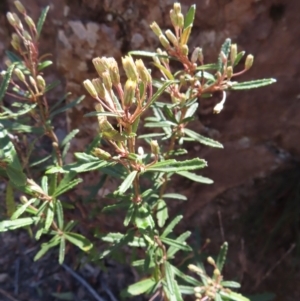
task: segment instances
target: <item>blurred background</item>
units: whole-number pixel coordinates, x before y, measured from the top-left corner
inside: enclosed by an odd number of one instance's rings
[[[182,9],[185,13],[191,4],[197,4],[197,11],[189,50],[197,46],[203,48],[205,63],[215,62],[221,45],[228,36],[242,50],[255,55],[254,66],[238,80],[245,80],[274,77],[278,83],[256,90],[229,93],[223,112],[218,115],[212,114],[213,100],[201,102],[197,120],[192,124],[192,128],[224,144],[224,149],[212,149],[192,144],[188,146],[192,157],[197,156],[208,160],[208,167],[202,173],[214,180],[214,184],[206,186],[180,180],[173,189],[187,195],[189,200],[186,204],[174,206],[174,210],[184,213],[186,220],[182,227],[193,231],[195,237],[203,245],[208,238],[211,242],[206,246],[205,252],[216,252],[224,239],[229,242],[229,254],[225,275],[242,283],[243,292],[250,295],[258,295],[256,301],[279,300],[293,301],[300,300],[300,273],[299,269],[300,243],[300,142],[300,0],[181,0]],[[37,20],[43,7],[50,5],[50,10],[44,28],[40,44],[40,53],[52,53],[54,64],[45,75],[46,81],[61,80],[62,84],[50,97],[53,102],[66,91],[71,92],[74,97],[85,94],[81,81],[96,76],[91,60],[97,56],[113,56],[118,60],[130,50],[155,50],[160,44],[148,26],[154,20],[164,29],[171,28],[169,12],[174,1],[165,0],[21,0],[32,19]],[[56,300],[51,292],[63,290],[73,292],[74,301],[80,294],[81,286],[64,273],[56,263],[56,258],[47,258],[39,263],[31,264],[34,244],[25,232],[15,232],[1,236],[0,259],[0,300]],[[76,127],[82,129],[74,149],[83,147],[91,138],[97,127],[88,119],[83,119],[83,115],[93,109],[93,101],[88,99],[69,114],[57,120],[57,133],[62,136],[70,129]],[[5,50],[10,48],[10,37],[12,30],[5,17],[7,11],[15,11],[12,0],[0,0],[0,67],[4,70],[6,57]],[[96,288],[101,286],[96,272],[81,271]],[[114,280],[122,282],[129,272],[127,266],[117,269]],[[78,300],[94,300],[85,292],[81,292],[84,297]],[[107,285],[114,291],[114,285],[108,276]],[[19,288],[16,293],[16,280]]]

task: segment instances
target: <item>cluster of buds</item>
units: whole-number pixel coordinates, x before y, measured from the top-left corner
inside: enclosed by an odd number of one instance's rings
[[[15,32],[12,35],[11,45],[21,56],[23,60],[14,70],[14,73],[20,82],[24,84],[26,88],[24,89],[17,85],[12,81],[15,91],[17,91],[19,95],[26,99],[29,99],[35,102],[39,96],[43,95],[45,91],[46,85],[45,81],[41,74],[38,73],[38,67],[39,59],[37,43],[38,38],[38,34],[36,26],[34,22],[30,16],[28,16],[26,10],[19,0],[14,2],[16,8],[22,16],[27,26],[27,31],[18,15],[15,13],[7,12],[7,19],[14,28]]]
[[[221,284],[221,282],[223,278],[219,269],[218,269],[214,260],[211,256],[207,258],[208,263],[212,265],[214,267],[213,276],[209,277],[202,269],[197,266],[190,264],[188,267],[191,271],[196,273],[201,276],[206,278],[206,281],[207,285],[205,286],[199,286],[194,288],[195,295],[196,299],[196,301],[200,301],[204,300],[209,301],[215,300],[216,294],[222,290],[228,293],[230,290],[224,288]]]
[[[118,65],[115,59],[110,57],[94,58],[93,63],[97,72],[99,77],[94,79],[91,81],[87,79],[83,83],[90,95],[100,103],[102,108],[106,111],[114,114],[122,126],[126,128],[132,125],[135,121],[145,110],[152,96],[152,79],[150,74],[142,60],[136,60],[135,62],[131,56],[126,56],[122,58],[122,64],[126,74],[127,79],[123,87],[120,81],[120,77]]]

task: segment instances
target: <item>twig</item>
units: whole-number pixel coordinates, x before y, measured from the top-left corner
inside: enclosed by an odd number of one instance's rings
[[[76,279],[89,291],[91,295],[93,295],[96,300],[99,301],[105,301],[105,300],[101,298],[93,288],[88,284],[86,280],[83,279],[80,275],[75,272],[69,267],[65,264],[62,264],[62,267],[70,274]]]
[[[4,290],[0,288],[0,293],[6,297],[10,300],[15,301],[20,301],[18,300],[13,297],[8,293]]]

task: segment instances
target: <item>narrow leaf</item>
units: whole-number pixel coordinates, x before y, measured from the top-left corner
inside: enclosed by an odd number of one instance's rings
[[[29,206],[36,201],[38,200],[35,198],[31,198],[33,199],[27,200],[29,201],[19,207],[13,214],[11,217],[11,220],[15,220],[24,213]]]
[[[89,251],[92,247],[93,245],[88,239],[81,235],[76,233],[66,232],[64,234],[65,238],[73,244],[80,248],[81,250],[85,251]]]
[[[164,237],[160,237],[161,241],[170,246],[174,247],[174,249],[176,249],[186,251],[192,251],[191,247],[189,246],[184,242],[179,242],[176,240],[171,239]]]
[[[60,240],[60,237],[58,236],[54,236],[49,242],[45,243],[42,244],[41,247],[40,251],[35,255],[34,260],[35,261],[39,259],[46,254],[49,249],[54,247],[59,244]]]
[[[4,74],[3,79],[0,86],[0,102],[1,102],[5,94],[9,84],[15,64],[11,64],[6,71],[5,76]]]
[[[63,264],[65,256],[65,248],[66,244],[65,239],[64,237],[61,237],[60,241],[59,256],[59,264]]]
[[[184,28],[186,28],[190,26],[193,26],[193,24],[195,16],[196,9],[196,5],[195,4],[191,6],[188,11],[184,19]]]
[[[174,285],[175,280],[174,278],[173,269],[171,267],[170,263],[166,261],[164,264],[165,273],[167,288],[168,286],[168,291],[169,291],[171,295],[173,295],[175,290]]]
[[[126,293],[130,295],[130,296],[134,296],[142,294],[154,287],[156,285],[156,281],[155,280],[151,278],[147,278],[129,286],[126,290]]]
[[[119,193],[123,194],[124,193],[129,189],[133,182],[137,174],[137,171],[135,170],[133,171],[128,175],[120,186],[118,190],[119,192]]]
[[[74,107],[80,103],[85,97],[84,95],[82,96],[81,96],[71,102],[63,107],[55,110],[50,114],[49,118],[51,119],[58,114],[66,111]]]
[[[271,78],[269,79],[262,79],[250,81],[238,83],[236,82],[232,83],[232,86],[229,88],[233,90],[238,90],[251,89],[258,88],[272,84],[276,82],[276,79]]]
[[[64,221],[63,208],[61,203],[60,200],[56,200],[56,209],[55,207],[56,211],[56,215],[58,223],[58,227],[62,230],[64,226]]]
[[[37,30],[38,36],[40,36],[45,20],[50,7],[51,6],[48,6],[43,9],[37,24]]]
[[[228,243],[226,242],[224,242],[220,249],[220,251],[218,255],[216,263],[217,267],[218,268],[221,273],[223,268],[223,267],[225,263],[228,249]]]
[[[10,217],[11,217],[14,212],[16,208],[16,205],[14,200],[13,187],[11,183],[12,182],[8,182],[6,188],[6,204],[7,216]]]
[[[220,143],[214,140],[203,136],[189,129],[185,128],[184,131],[186,134],[188,136],[201,143],[202,144],[213,147],[219,148],[223,148],[223,145]]]
[[[250,299],[241,295],[241,294],[233,292],[228,293],[224,291],[220,291],[220,295],[225,298],[230,299],[234,301],[250,301]]]
[[[162,199],[161,198],[158,202],[157,207],[157,211],[156,215],[158,222],[159,227],[163,227],[165,224],[165,223],[169,216],[168,213],[168,208],[164,200]]]
[[[40,218],[38,217],[29,217],[25,218],[22,218],[14,220],[7,220],[0,222],[0,232],[4,232],[9,230],[13,230],[18,228],[27,226],[32,224]]]
[[[44,228],[45,232],[46,230],[47,232],[52,224],[54,216],[54,206],[53,201],[49,201],[48,204],[46,212],[46,216]]]
[[[61,147],[63,147],[69,142],[79,133],[79,129],[75,129],[73,130],[65,137],[61,143]]]
[[[165,198],[169,198],[181,200],[186,201],[187,199],[187,197],[183,195],[175,193],[168,193],[166,194],[165,194],[161,197]]]
[[[161,237],[165,237],[169,235],[168,234],[172,232],[174,228],[180,221],[183,217],[182,215],[179,215],[175,217],[165,229],[161,236]]]
[[[232,281],[222,281],[221,284],[223,287],[236,288],[240,288],[241,286],[238,282]]]
[[[75,180],[68,182],[70,183],[60,183],[60,184],[56,189],[52,195],[56,197],[70,190],[76,186],[83,181],[81,178],[77,178],[79,179],[73,179]]]
[[[213,180],[209,179],[209,178],[186,171],[181,171],[176,173],[191,180],[195,182],[207,184],[212,184],[213,182]]]

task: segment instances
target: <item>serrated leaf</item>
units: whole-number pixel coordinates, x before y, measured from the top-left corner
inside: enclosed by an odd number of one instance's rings
[[[227,59],[230,51],[231,43],[231,39],[227,38],[221,47],[221,52],[218,58],[218,70],[222,75],[224,71],[225,62],[224,64],[223,60],[223,56],[221,54],[222,52]]]
[[[168,208],[166,203],[163,199],[159,199],[158,201],[156,215],[159,227],[163,227],[165,224],[165,223],[169,216],[168,213]]]
[[[19,207],[18,208],[12,215],[11,218],[11,220],[15,220],[24,213],[29,206],[37,200],[36,198],[31,198],[33,199],[27,200],[29,201]]]
[[[174,248],[174,250],[193,251],[192,250],[190,246],[189,246],[184,242],[179,242],[179,241],[164,237],[160,236],[161,241],[170,246]],[[190,236],[190,233],[189,234]]]
[[[146,172],[150,171],[167,172],[175,172],[192,170],[199,169],[206,167],[207,165],[206,161],[202,159],[196,158],[194,158],[194,159],[182,161],[170,160],[162,161],[152,165],[151,166],[146,168]]]
[[[128,175],[124,180],[120,186],[118,190],[121,194],[125,193],[131,186],[138,172],[135,170],[133,171],[129,174]]]
[[[179,172],[175,173],[178,174],[191,180],[199,183],[210,184],[214,183],[212,182],[214,181],[206,177],[189,172],[185,171],[181,171],[183,172]]]
[[[187,197],[183,195],[175,193],[167,193],[163,195],[162,198],[169,198],[181,200],[186,201],[187,199]]]
[[[73,130],[65,137],[61,143],[61,147],[63,147],[69,142],[79,133],[79,129],[75,129]]]
[[[184,131],[186,134],[188,136],[201,143],[202,144],[213,147],[219,148],[223,148],[223,145],[220,143],[214,140],[203,136],[189,129],[185,128]]]
[[[229,88],[232,90],[241,90],[258,88],[272,84],[276,82],[276,79],[271,78],[269,79],[262,79],[250,81],[237,83],[238,82],[234,83],[232,81],[232,86]]]
[[[48,7],[45,7],[42,11],[40,16],[36,27],[37,29],[38,37],[40,36],[45,20],[50,7],[51,6],[46,6]]]
[[[61,237],[60,241],[59,256],[59,264],[63,264],[65,256],[65,248],[66,244],[65,239],[64,237]]]
[[[196,9],[196,5],[195,4],[191,6],[188,11],[184,19],[184,28],[186,28],[193,25],[194,20],[195,16]]]
[[[14,230],[18,228],[27,226],[32,224],[40,218],[38,217],[25,217],[27,218],[22,218],[13,220],[9,220],[1,221],[0,224],[0,232],[4,232],[10,230]]]
[[[61,203],[60,200],[56,200],[55,208],[56,210],[56,215],[59,229],[61,229],[62,230],[64,226],[64,221],[63,208]]]
[[[144,293],[149,290],[156,285],[156,281],[155,280],[151,278],[146,278],[148,279],[144,279],[136,283],[131,285],[126,289],[126,293],[130,295],[131,296],[136,296]]]
[[[180,221],[183,217],[182,215],[179,215],[175,217],[169,224],[165,229],[162,234],[161,237],[165,237],[169,235],[168,234],[172,232],[175,227]]]
[[[47,231],[49,230],[52,224],[54,217],[54,206],[53,201],[49,201],[47,206],[46,215],[45,221],[44,230]]]
[[[8,182],[6,188],[6,206],[7,216],[10,217],[12,216],[16,208],[16,205],[14,200],[13,187],[11,184],[11,182]]]
[[[90,250],[93,246],[93,245],[88,239],[81,235],[76,233],[66,232],[65,231],[64,235],[67,240],[78,247],[85,252]]]
[[[60,183],[58,187],[56,189],[52,195],[55,197],[56,197],[72,189],[84,180],[80,179],[82,178],[78,178],[73,180],[68,183]]]
[[[11,64],[6,71],[5,75],[3,77],[0,87],[0,102],[1,102],[5,94],[8,87],[9,83],[10,82],[13,70],[15,68],[15,64]]]
[[[35,255],[34,260],[35,261],[39,259],[46,254],[48,250],[54,247],[60,243],[60,237],[58,236],[54,236],[49,242],[45,243],[42,244],[41,247],[40,251]]]
[[[228,243],[226,242],[224,242],[220,249],[220,251],[218,255],[216,263],[217,267],[218,268],[221,273],[224,266],[226,259],[228,248]]]
[[[178,237],[177,237],[174,244],[172,245],[170,245],[170,247],[167,252],[168,257],[171,258],[172,258],[175,253],[180,249],[183,250],[182,248],[179,248],[179,244],[180,245],[185,247],[184,251],[190,251],[192,250],[191,247],[186,244],[186,240],[191,234],[191,232],[189,231],[187,231],[183,233]]]
[[[223,287],[236,288],[240,288],[241,286],[238,282],[232,281],[222,281],[221,284]]]

